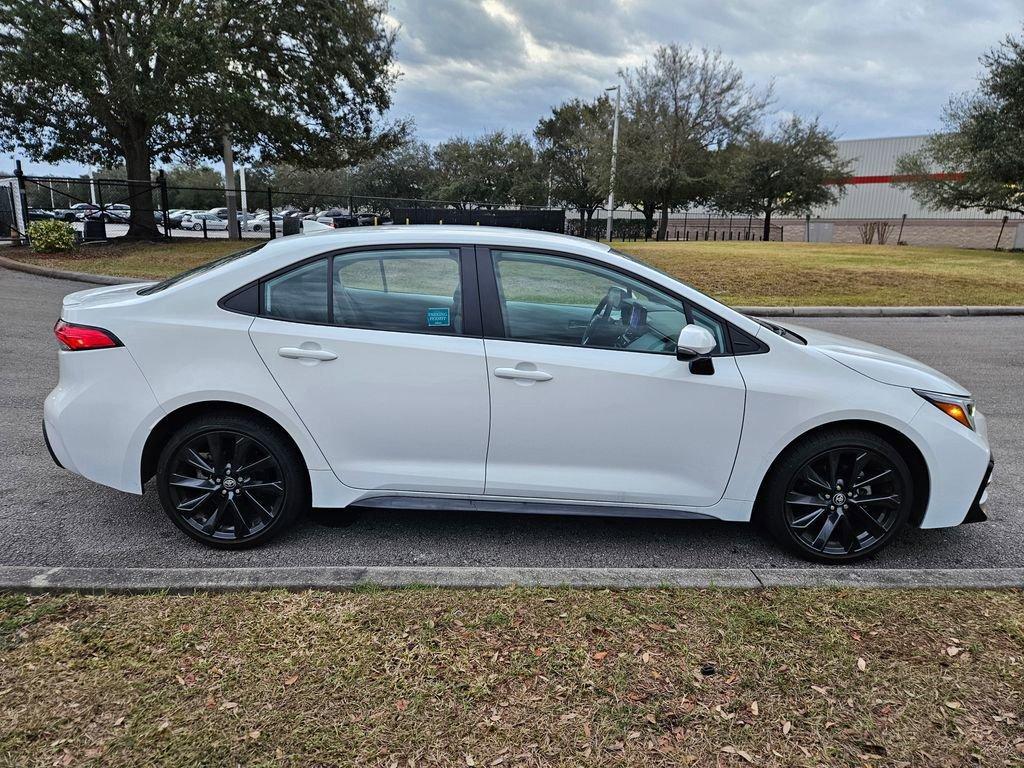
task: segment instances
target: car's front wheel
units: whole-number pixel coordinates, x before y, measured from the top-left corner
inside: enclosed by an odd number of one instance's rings
[[[837,429],[816,434],[790,448],[776,464],[764,492],[758,512],[773,536],[789,549],[804,558],[824,562],[847,562],[868,556],[888,544],[906,523],[914,501],[913,476],[905,460],[892,444],[874,433],[855,429]]]
[[[275,430],[258,420],[244,415],[227,414],[222,416],[205,416],[192,420],[180,428],[167,443],[158,459],[156,480],[162,506],[174,524],[194,539],[214,547],[238,549],[262,544],[282,532],[308,504],[307,480],[302,459],[293,446]]]

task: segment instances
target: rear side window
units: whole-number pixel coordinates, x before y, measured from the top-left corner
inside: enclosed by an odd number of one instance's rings
[[[461,333],[463,312],[459,255],[456,249],[415,249],[378,250],[340,255],[333,258],[333,277],[334,323],[343,326],[402,332],[453,334]]]
[[[262,306],[264,315],[280,319],[301,322],[328,323],[328,259],[321,259],[304,265],[264,282],[262,288]]]

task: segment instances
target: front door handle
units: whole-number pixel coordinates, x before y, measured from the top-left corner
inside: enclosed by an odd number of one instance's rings
[[[337,359],[337,354],[327,350],[319,349],[309,349],[297,347],[283,347],[278,349],[278,354],[283,357],[291,359],[307,359],[321,361],[330,361]]]
[[[553,377],[551,374],[543,371],[514,368],[503,368],[494,369],[494,375],[499,378],[529,380],[530,381],[550,381]]]

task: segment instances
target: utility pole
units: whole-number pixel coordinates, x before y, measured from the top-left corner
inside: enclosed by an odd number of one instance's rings
[[[223,136],[223,156],[227,214],[228,232],[229,239],[236,240],[240,239],[238,224],[238,211],[234,178],[233,153],[230,135],[226,125]]]
[[[616,170],[617,153],[621,91],[621,84],[611,87],[605,89],[609,92],[615,89],[616,93],[613,127],[612,148],[609,193],[608,200],[608,216],[606,226],[606,238],[610,243],[612,235],[614,211],[614,189]]]
[[[248,215],[247,194],[245,172],[244,166],[239,166],[239,180],[241,200],[241,206],[243,219],[247,225],[249,217]]]

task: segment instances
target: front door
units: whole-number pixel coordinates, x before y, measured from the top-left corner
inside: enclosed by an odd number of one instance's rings
[[[261,282],[260,315],[249,330],[256,349],[343,483],[361,489],[478,494],[483,492],[489,406],[484,352],[475,300],[475,267],[470,250],[431,247],[365,251],[340,254],[305,263]],[[464,279],[472,291],[469,302],[462,288]]]
[[[485,342],[491,393],[491,435],[488,453],[486,491],[488,495],[642,504],[708,507],[722,498],[734,463],[743,417],[745,388],[734,359],[727,354],[726,324],[663,292],[605,266],[567,256],[481,249],[479,262],[485,318],[490,316]],[[710,375],[675,359],[675,342],[689,317],[709,328],[720,342]],[[501,327],[493,327],[497,314],[486,303],[498,304]]]

